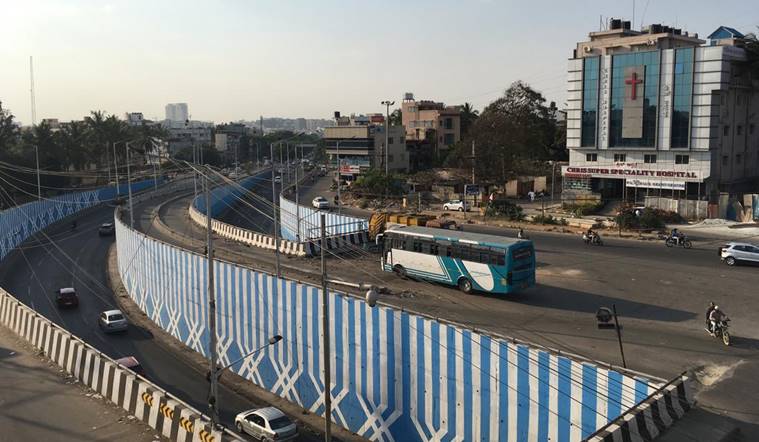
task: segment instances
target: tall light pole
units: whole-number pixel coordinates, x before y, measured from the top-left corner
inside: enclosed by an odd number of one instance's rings
[[[41,184],[40,175],[39,154],[39,150],[37,145],[35,144],[34,149],[35,147],[36,167],[37,182],[38,192],[38,200],[41,200]]]
[[[130,142],[125,142],[126,155],[127,171],[127,180],[128,194],[129,204],[130,222],[130,226],[133,230],[134,226],[133,211],[132,192],[130,170]]]
[[[328,293],[325,253],[326,243],[326,228],[325,213],[320,213],[321,229],[320,256],[321,262],[322,284],[322,326],[323,344],[322,342],[324,365],[324,393],[325,415],[325,442],[331,442],[331,360],[330,355],[329,316]]]
[[[207,172],[204,181],[205,185],[206,225],[208,280],[208,319],[210,339],[210,388],[209,403],[212,426],[215,429],[218,423],[218,408],[217,404],[218,392],[217,357],[216,315],[214,284],[213,248],[212,223],[210,189],[210,184]]]
[[[115,180],[116,178],[116,197],[118,198],[120,191],[119,183],[118,166],[117,159],[116,142],[113,142],[112,145],[114,156]]]
[[[385,141],[385,171],[386,177],[389,173],[389,129],[390,125],[389,114],[389,107],[393,105],[396,102],[387,100],[380,103],[386,106],[386,110]]]
[[[280,247],[278,219],[279,206],[279,200],[276,193],[275,172],[276,167],[274,161],[274,143],[270,143],[270,153],[272,161],[271,168],[272,197],[273,209],[273,220],[275,244],[275,269],[277,278],[281,277],[280,266],[280,260],[279,249]]]

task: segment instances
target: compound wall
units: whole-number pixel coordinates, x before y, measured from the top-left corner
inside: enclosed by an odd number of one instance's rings
[[[237,182],[237,185],[229,184],[219,186],[211,190],[211,216],[216,217],[236,204],[242,195],[259,183],[267,181],[267,178],[263,172],[243,179]],[[193,205],[201,214],[206,214],[206,204],[204,195],[201,194],[193,200]]]
[[[360,300],[334,291],[329,294],[331,362],[332,421],[371,440],[434,441],[580,441],[645,398],[658,387],[652,382],[543,349],[479,333],[383,306],[372,308]],[[281,334],[285,339],[232,368],[237,374],[305,408],[323,416],[323,378],[321,290],[315,286],[281,278],[230,263],[214,261],[220,363],[226,365],[264,344],[271,335]],[[116,219],[119,271],[130,296],[153,321],[199,353],[207,356],[209,337],[207,325],[206,257],[165,244],[134,231]]]
[[[11,250],[20,244],[33,234],[56,222],[81,210],[106,202],[115,200],[116,196],[116,187],[104,187],[97,189],[75,193],[71,193],[39,201],[32,202],[0,212],[0,260],[4,258]],[[137,192],[154,186],[154,180],[132,183],[132,191]],[[128,191],[125,185],[120,185],[119,190],[122,196]]]

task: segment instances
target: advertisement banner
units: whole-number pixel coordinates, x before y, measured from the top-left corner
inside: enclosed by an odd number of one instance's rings
[[[569,177],[615,178],[622,179],[638,179],[655,181],[664,180],[672,181],[695,182],[703,181],[708,175],[699,170],[678,170],[656,169],[649,169],[633,167],[624,164],[614,165],[589,167],[583,166],[562,166],[562,175]]]
[[[626,179],[626,187],[652,188],[657,189],[680,190],[685,190],[687,184],[683,181],[665,181],[646,179]]]

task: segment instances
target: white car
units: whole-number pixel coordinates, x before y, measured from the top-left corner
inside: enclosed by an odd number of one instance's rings
[[[312,204],[314,208],[321,210],[322,209],[328,209],[329,207],[329,203],[327,199],[321,196],[317,196],[312,200]]]
[[[296,425],[281,411],[273,406],[264,408],[245,411],[238,414],[235,418],[235,425],[238,432],[250,435],[262,441],[271,442],[276,441],[278,442],[295,440],[298,434]]]
[[[733,266],[741,261],[746,262],[752,262],[759,263],[759,247],[750,243],[730,242],[719,248],[719,253],[721,260],[725,262],[728,266]]]
[[[123,313],[119,310],[109,310],[101,313],[99,320],[99,327],[106,333],[110,333],[124,331],[128,330],[128,322]]]
[[[465,211],[469,211],[469,205],[463,201],[459,200],[450,200],[443,205],[443,210],[449,211],[458,211],[462,212]]]
[[[281,177],[280,175],[276,175],[274,179],[274,183],[281,183],[282,181]]]

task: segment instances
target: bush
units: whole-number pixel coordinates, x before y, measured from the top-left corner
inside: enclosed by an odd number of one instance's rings
[[[569,212],[576,217],[580,217],[588,215],[595,213],[603,207],[603,203],[599,201],[595,203],[592,202],[576,204],[570,204],[566,203],[562,205],[563,209]]]
[[[568,225],[566,219],[562,218],[555,218],[551,215],[545,215],[547,216],[540,215],[536,215],[533,219],[534,223],[542,224],[557,225]]]
[[[351,190],[354,195],[358,197],[365,196],[377,198],[386,195],[390,197],[403,195],[403,180],[394,176],[386,176],[381,172],[375,169],[371,169],[357,178],[355,182],[351,185]]]
[[[626,209],[622,211],[617,215],[615,220],[620,227],[626,229],[660,229],[664,227],[666,223],[679,223],[683,221],[682,217],[675,213],[653,208],[645,208],[638,217],[631,209]]]
[[[503,216],[512,221],[517,221],[522,220],[524,216],[522,207],[508,200],[496,200],[487,206],[485,213],[486,216]]]

